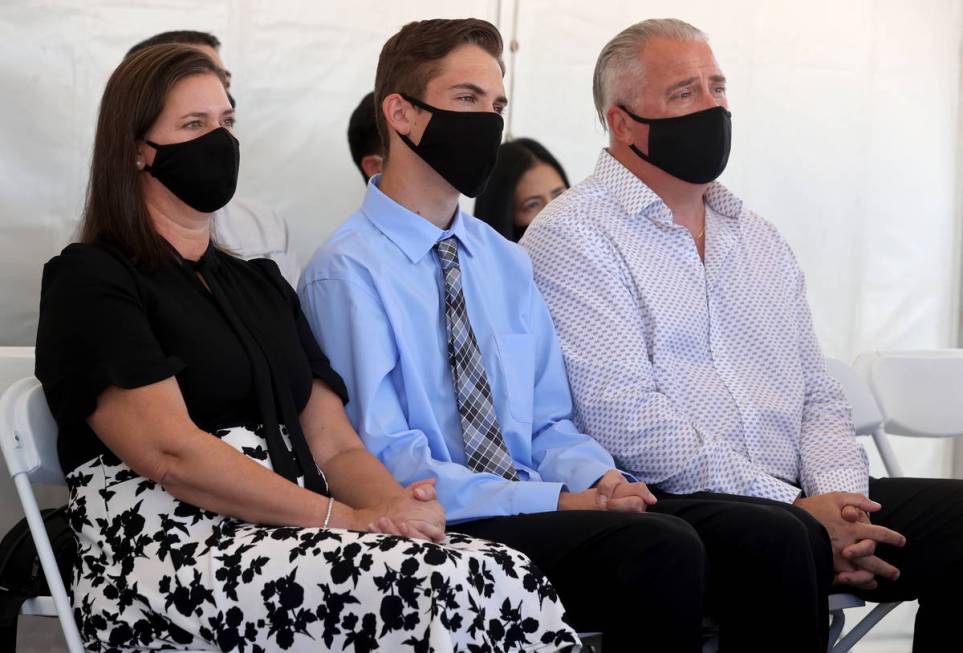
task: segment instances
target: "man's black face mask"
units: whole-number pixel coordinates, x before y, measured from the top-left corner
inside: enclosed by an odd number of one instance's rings
[[[720,176],[726,167],[730,152],[731,140],[731,112],[720,106],[676,117],[657,119],[644,118],[629,111],[623,104],[620,108],[636,122],[649,125],[648,154],[643,153],[634,143],[630,147],[636,155],[678,179],[695,184],[703,184],[713,181]]]
[[[454,111],[438,109],[405,94],[401,94],[409,103],[433,114],[417,146],[407,135],[399,134],[400,138],[422,159],[458,191],[469,197],[476,197],[483,191],[495,164],[503,130],[503,119],[498,113],[483,111]]]

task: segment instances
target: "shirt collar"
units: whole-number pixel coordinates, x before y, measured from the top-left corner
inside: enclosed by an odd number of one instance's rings
[[[708,188],[704,196],[706,202],[718,215],[733,219],[737,219],[741,217],[743,212],[743,201],[719,182],[713,182]]]
[[[440,241],[453,236],[457,238],[460,252],[472,256],[466,225],[467,218],[459,206],[456,211],[455,218],[447,230],[440,229],[424,218],[401,205],[382,192],[379,187],[381,174],[370,178],[362,204],[361,210],[368,220],[404,253],[412,263],[417,263]]]
[[[192,260],[181,257],[174,247],[170,246],[171,251],[184,267],[192,271],[200,271],[217,269],[219,267],[218,250],[214,243],[214,239],[211,239],[204,253],[196,260]]]
[[[631,217],[644,214],[660,222],[671,223],[672,219],[671,213],[660,197],[632,172],[610,154],[607,149],[602,149],[596,165],[594,175],[604,185],[607,190],[623,207]],[[706,203],[720,216],[737,219],[742,215],[743,201],[717,181],[709,185],[704,196]]]

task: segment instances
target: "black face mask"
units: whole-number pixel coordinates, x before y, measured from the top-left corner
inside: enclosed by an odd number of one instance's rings
[[[415,145],[408,136],[399,134],[400,138],[422,159],[458,191],[469,197],[476,197],[483,191],[495,164],[503,130],[503,118],[495,112],[454,111],[438,109],[405,94],[400,95],[415,106],[432,113],[432,117],[423,133],[419,144]]]
[[[184,203],[200,212],[211,213],[225,206],[235,194],[239,169],[239,141],[223,126],[190,141],[161,145],[145,140],[156,152],[153,164],[144,168]]]
[[[637,156],[677,178],[693,184],[703,184],[713,181],[721,175],[725,168],[729,157],[731,141],[731,113],[721,106],[676,117],[657,119],[646,119],[632,113],[621,104],[621,109],[636,122],[649,125],[648,154],[643,153],[635,144],[629,146]]]

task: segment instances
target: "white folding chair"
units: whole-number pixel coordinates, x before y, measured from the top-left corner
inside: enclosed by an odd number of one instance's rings
[[[958,437],[963,435],[963,403],[960,399],[960,390],[963,386],[963,350],[957,349],[902,352],[868,352],[857,357],[855,365],[865,376],[883,417],[876,440],[883,461],[890,476],[903,476],[901,469],[887,439],[887,435],[933,438]]]
[[[21,610],[23,615],[54,616],[59,618],[70,653],[83,653],[83,648],[63,581],[59,571],[32,487],[32,483],[65,485],[56,450],[57,428],[48,408],[39,382],[31,377],[13,383],[0,398],[0,446],[9,472],[14,482],[51,594],[26,601]]]
[[[884,420],[876,400],[865,380],[856,369],[839,360],[827,358],[826,363],[829,372],[841,386],[851,406],[856,436],[872,436],[885,464],[887,455],[893,458],[891,450],[882,429]],[[897,606],[898,602],[878,604],[842,638],[840,637],[845,624],[844,609],[863,607],[865,602],[852,594],[836,593],[829,596],[830,626],[829,653],[846,653],[884,617]],[[896,475],[888,463],[886,467],[891,476]]]

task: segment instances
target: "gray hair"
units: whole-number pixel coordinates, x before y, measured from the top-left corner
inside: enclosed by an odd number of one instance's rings
[[[660,38],[681,41],[708,40],[707,35],[696,27],[679,19],[667,18],[663,19],[649,19],[630,26],[621,32],[606,44],[600,53],[596,63],[593,79],[593,94],[596,110],[604,129],[607,129],[606,113],[613,103],[626,101],[631,95],[633,86],[637,87],[643,73],[639,55],[646,43],[653,39]]]

